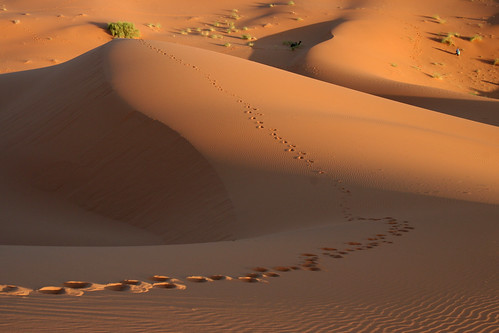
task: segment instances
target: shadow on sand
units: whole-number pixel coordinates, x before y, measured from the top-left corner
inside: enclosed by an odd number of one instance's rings
[[[344,23],[348,21],[345,17],[341,17],[332,21],[323,22],[302,27],[286,31],[259,39],[255,44],[253,51],[249,59],[253,61],[283,69],[289,68],[293,63],[295,59],[303,55],[316,45],[333,38],[332,30]],[[290,47],[282,43],[288,41],[297,42],[301,40],[302,42],[301,46],[292,51]],[[269,56],[269,53],[276,55],[274,56]]]

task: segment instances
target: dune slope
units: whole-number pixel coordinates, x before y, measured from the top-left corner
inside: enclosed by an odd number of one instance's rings
[[[25,195],[23,205],[29,205],[29,200],[40,200],[40,196],[51,198],[52,202],[46,202],[45,210],[56,215],[43,230],[39,230],[37,220],[47,218],[34,213],[30,217],[18,211],[18,216],[10,216],[9,232],[2,234],[2,243],[96,245],[151,243],[200,242],[232,238],[231,226],[234,216],[227,192],[209,163],[181,136],[164,124],[149,118],[129,107],[115,94],[103,75],[102,49],[96,49],[68,63],[45,70],[4,75],[1,79],[2,93],[2,130],[0,147],[2,162],[2,172],[9,184]],[[71,222],[82,212],[90,212],[87,224],[94,225],[96,231],[84,237],[72,230]],[[112,224],[108,237],[94,235],[107,224]],[[15,214],[5,203],[4,216]],[[6,197],[11,196],[5,184],[2,189]],[[61,225],[56,221],[62,219],[66,220]]]
[[[209,241],[250,236],[326,223],[346,214],[336,187],[343,181],[367,189],[372,188],[490,203],[498,203],[496,164],[498,135],[496,128],[416,108],[299,76],[273,68],[205,50],[167,43],[123,40],[117,40],[67,63],[48,70],[2,76],[4,91],[2,147],[5,174],[17,179],[23,191],[40,191],[56,201],[48,210],[57,211],[59,205],[68,205],[110,220],[150,231],[167,243]],[[31,81],[32,89],[21,92],[15,87],[24,81]],[[268,87],[263,92],[259,82],[264,76]],[[43,233],[39,238],[35,243],[44,243]]]

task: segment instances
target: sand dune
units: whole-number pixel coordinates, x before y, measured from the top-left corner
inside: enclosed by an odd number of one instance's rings
[[[0,3],[4,47],[0,52],[0,228],[0,331],[117,331],[200,332],[224,331],[379,332],[490,332],[498,329],[497,243],[499,211],[499,102],[494,98],[498,74],[491,61],[497,51],[497,3],[490,1],[337,1],[251,3],[244,0],[204,2],[191,1],[93,2],[52,0],[43,4],[27,0]],[[139,40],[111,40],[104,23],[115,20],[133,20],[143,32]],[[451,46],[439,42],[440,33],[459,32]],[[294,51],[282,41],[303,41]],[[463,49],[460,58],[453,54],[455,46]],[[203,30],[218,37],[203,37]],[[438,70],[443,79],[431,77]],[[482,40],[469,40],[476,33]]]
[[[343,180],[365,186],[414,193],[431,193],[444,197],[494,203],[498,202],[496,169],[498,136],[496,128],[414,108],[294,75],[286,72],[215,53],[167,43],[130,41],[117,41],[51,70],[49,86],[42,78],[36,85],[36,78],[26,78],[33,86],[32,90],[10,99],[8,90],[4,90],[3,137],[3,157],[8,163],[2,166],[18,183],[55,198],[55,205],[71,205],[108,219],[150,231],[167,243],[210,241],[244,237],[294,228],[309,216],[319,225],[339,214],[337,207],[330,205],[336,189],[327,182]],[[263,94],[257,81],[239,79],[265,76],[269,86]],[[302,202],[304,209],[289,208],[290,199]],[[48,243],[41,234],[34,244]],[[59,240],[51,244],[65,244],[62,232]],[[322,173],[333,176],[320,181]],[[300,91],[308,91],[306,97],[300,97]],[[3,78],[6,86],[11,75]],[[189,98],[194,91],[198,98]],[[51,97],[62,93],[64,98]]]
[[[99,50],[95,51],[43,74],[43,78],[31,77],[23,78],[34,86],[26,91],[10,84],[10,75],[4,78],[3,101],[2,123],[6,126],[2,136],[3,159],[11,163],[1,165],[11,180],[15,178],[24,185],[56,200],[52,209],[57,210],[63,205],[75,206],[103,217],[99,219],[100,224],[107,219],[123,222],[149,231],[169,242],[179,242],[193,227],[199,231],[199,236],[190,235],[192,241],[220,240],[230,237],[231,206],[224,188],[216,174],[202,156],[183,138],[166,126],[135,111],[122,102],[103,77]],[[183,226],[179,232],[178,215],[185,221],[190,214],[197,224],[203,218],[213,221],[209,228],[213,235],[203,240],[206,235],[201,225]],[[34,244],[71,244],[85,242],[58,236],[59,240],[48,240],[42,233]],[[12,91],[24,91],[22,95],[9,99]],[[192,202],[207,208],[192,210]],[[133,240],[135,231],[127,231],[132,243],[140,240]],[[100,244],[99,240],[94,241],[89,237],[85,244]],[[25,236],[30,232],[18,224]],[[158,243],[150,236],[146,243]],[[111,240],[111,244],[123,242],[118,240]],[[199,200],[199,195],[210,199]],[[56,229],[46,233],[59,233]]]

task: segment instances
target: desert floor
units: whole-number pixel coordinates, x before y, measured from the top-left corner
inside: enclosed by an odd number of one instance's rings
[[[491,0],[333,0],[302,0],[278,2],[228,1],[160,1],[6,0],[0,3],[0,148],[0,332],[223,332],[499,332],[499,101],[499,2]],[[141,36],[134,39],[112,39],[106,23],[118,21],[134,22]]]

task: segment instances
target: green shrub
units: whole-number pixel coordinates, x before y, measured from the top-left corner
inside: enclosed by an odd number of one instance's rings
[[[470,37],[469,41],[470,39],[470,42],[478,41],[482,41],[483,37],[480,35],[477,34],[475,35],[471,37]]]
[[[494,59],[493,64],[494,66],[498,66],[499,64],[499,58],[495,58],[497,59]]]
[[[434,74],[433,72],[432,78],[439,79],[443,79],[443,75],[439,73],[435,72]]]
[[[448,33],[446,36],[441,39],[441,43],[447,44],[452,46],[453,44],[454,46],[454,42],[453,38],[454,36],[458,37],[459,35],[460,34],[452,33]]]
[[[437,22],[441,24],[447,23],[445,22],[447,21],[443,19],[438,15],[433,15],[432,18],[433,19]]]
[[[140,31],[136,28],[135,27],[133,23],[127,22],[114,22],[108,24],[108,29],[113,37],[116,38],[136,38],[140,36]]]

